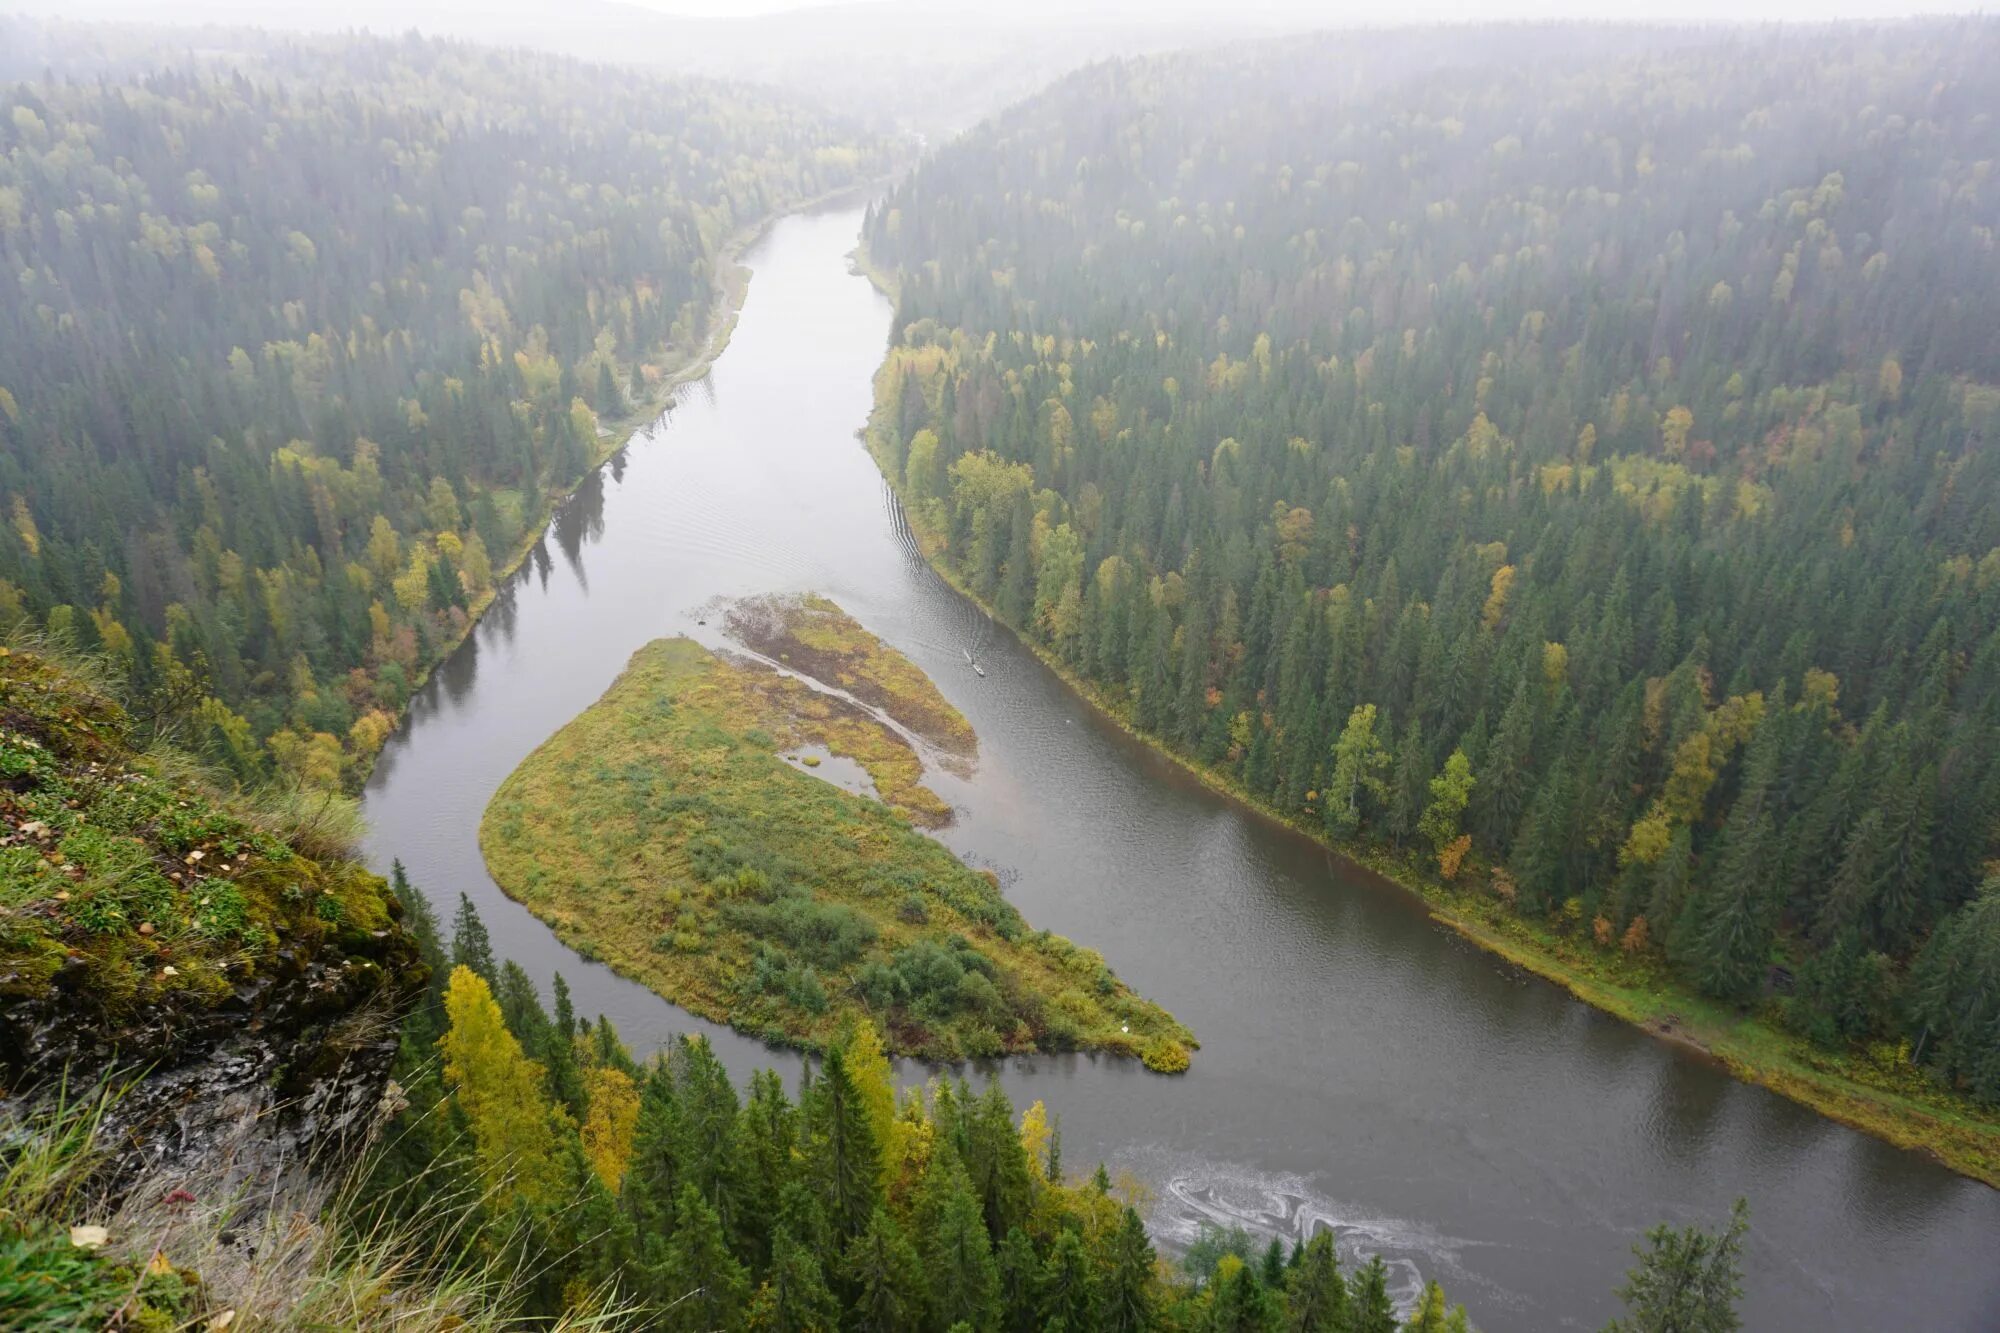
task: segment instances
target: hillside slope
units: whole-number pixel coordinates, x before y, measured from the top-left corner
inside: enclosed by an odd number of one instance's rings
[[[1112,64],[1082,72],[944,148],[870,214],[866,248],[899,300],[870,443],[941,563],[1128,722],[1246,797],[1422,886],[1475,934],[1621,1013],[1730,1042],[1737,1066],[1841,1116],[1998,1179],[2000,971],[1978,909],[2000,842],[2000,351],[1999,185],[1989,163],[2000,24],[1968,19],[1855,29],[1719,32],[1666,48],[1612,27],[1357,35]]]

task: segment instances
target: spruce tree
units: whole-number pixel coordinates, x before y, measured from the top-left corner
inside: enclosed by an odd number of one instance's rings
[[[1387,1269],[1380,1256],[1376,1254],[1355,1276],[1351,1283],[1350,1322],[1353,1333],[1397,1333],[1397,1319],[1387,1286]]]
[[[1663,1224],[1647,1231],[1644,1246],[1632,1247],[1640,1262],[1627,1273],[1627,1281],[1616,1292],[1628,1312],[1606,1326],[1605,1333],[1732,1333],[1742,1325],[1735,1306],[1741,1295],[1741,1252],[1748,1225],[1748,1204],[1739,1198],[1724,1231],[1708,1232],[1699,1227],[1676,1229]]]
[[[1035,1333],[1044,1326],[1040,1296],[1043,1274],[1042,1260],[1027,1232],[1017,1226],[1010,1229],[995,1250],[994,1257],[998,1283],[997,1296],[1000,1313],[999,1333]]]
[[[1073,1331],[1098,1328],[1095,1293],[1089,1260],[1080,1237],[1075,1231],[1065,1229],[1058,1235],[1042,1268],[1039,1284],[1039,1304],[1045,1327],[1059,1324]]]
[[[1127,1206],[1122,1212],[1119,1224],[1108,1245],[1108,1261],[1103,1275],[1099,1313],[1106,1333],[1135,1333],[1151,1327],[1154,1316],[1153,1274],[1156,1256],[1143,1224],[1135,1210]]]
[[[654,1276],[655,1299],[664,1309],[663,1322],[667,1328],[685,1333],[699,1333],[738,1326],[749,1291],[749,1280],[727,1246],[720,1217],[691,1182],[682,1186],[674,1211],[674,1224],[661,1265]]]
[[[751,1326],[777,1333],[832,1333],[839,1323],[840,1307],[826,1281],[824,1272],[815,1252],[782,1228],[774,1236],[770,1269],[764,1283],[755,1296],[749,1316]]]
[[[965,1147],[963,1159],[967,1175],[979,1199],[991,1238],[998,1239],[1027,1218],[1033,1193],[1030,1165],[1023,1153],[1008,1099],[997,1079],[972,1103],[965,1118]]]
[[[872,1214],[867,1228],[848,1245],[841,1269],[841,1280],[852,1296],[848,1309],[848,1327],[868,1333],[912,1333],[921,1327],[924,1306],[923,1277],[917,1254],[894,1219],[879,1205]]]
[[[1272,1322],[1271,1295],[1260,1282],[1256,1268],[1231,1255],[1225,1258],[1207,1286],[1208,1302],[1203,1328],[1214,1333],[1266,1333]]]
[[[451,954],[452,967],[467,967],[491,985],[497,980],[497,971],[490,938],[476,909],[468,895],[462,893],[454,921]]]
[[[1322,1229],[1314,1232],[1285,1281],[1285,1327],[1289,1333],[1347,1333],[1350,1317],[1347,1283],[1340,1270],[1332,1232]]]
[[[997,1311],[997,1273],[985,1222],[978,1201],[953,1153],[947,1151],[936,1154],[922,1190],[927,1197],[920,1202],[919,1251],[923,1259],[932,1321],[940,1325],[964,1322],[976,1329],[990,1328]]]
[[[804,1133],[820,1202],[837,1238],[843,1244],[864,1230],[878,1203],[882,1170],[881,1146],[876,1139],[867,1103],[847,1070],[845,1051],[836,1045],[829,1050],[821,1070],[802,1106]]]

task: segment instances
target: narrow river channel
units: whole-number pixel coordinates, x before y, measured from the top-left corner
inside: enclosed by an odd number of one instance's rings
[[[700,621],[716,597],[822,591],[928,671],[979,732],[982,759],[972,778],[932,777],[960,813],[943,839],[970,862],[994,869],[1027,920],[1099,949],[1120,975],[1189,1024],[1203,1044],[1187,1076],[1159,1078],[1128,1062],[1069,1056],[1012,1062],[997,1070],[1018,1107],[1040,1097],[1060,1116],[1067,1164],[1131,1170],[1156,1192],[1152,1229],[1171,1246],[1206,1217],[1287,1238],[1327,1224],[1349,1255],[1383,1252],[1406,1291],[1418,1272],[1439,1279],[1489,1333],[1601,1326],[1635,1237],[1652,1221],[1719,1221],[1739,1193],[1753,1205],[1745,1327],[1754,1330],[2000,1329],[2000,1193],[1830,1122],[1614,1021],[1462,943],[1405,896],[1332,862],[1322,849],[1230,804],[1098,719],[1035,659],[933,575],[916,555],[874,465],[856,441],[892,312],[844,260],[858,233],[858,208],[785,218],[748,257],[755,274],[735,337],[708,377],[561,508],[549,533],[473,635],[430,681],[380,760],[365,797],[371,859],[384,871],[396,856],[445,913],[466,892],[489,923],[496,948],[545,984],[560,969],[584,1012],[609,1014],[637,1051],[685,1031],[705,1031],[740,1079],[762,1064],[795,1073],[799,1058],[700,1021],[573,953],[491,883],[477,850],[477,824],[494,789],[530,750],[598,697],[639,645],[665,634],[713,635]]]

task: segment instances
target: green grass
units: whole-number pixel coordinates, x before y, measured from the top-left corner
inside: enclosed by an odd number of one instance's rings
[[[55,1000],[115,1025],[125,1015],[204,1011],[232,999],[238,986],[281,964],[281,954],[303,959],[324,948],[349,954],[357,966],[371,968],[396,911],[382,881],[347,859],[350,805],[336,797],[279,800],[258,809],[211,791],[184,763],[165,753],[142,754],[132,749],[132,724],[122,709],[73,665],[60,665],[40,653],[0,648],[0,1003]]]
[[[1171,1069],[1194,1043],[1184,1027],[1121,983],[1095,952],[1027,926],[988,876],[974,871],[910,823],[948,816],[948,808],[921,784],[922,764],[901,736],[864,711],[759,664],[717,656],[686,639],[669,639],[642,647],[604,697],[533,753],[500,787],[481,822],[481,846],[496,880],[581,952],[606,962],[695,1013],[786,1044],[821,1050],[858,1019],[877,1022],[891,1051],[942,1060],[1061,1049],[1105,1050]],[[857,796],[783,762],[781,752],[816,744],[861,763],[888,804]]]

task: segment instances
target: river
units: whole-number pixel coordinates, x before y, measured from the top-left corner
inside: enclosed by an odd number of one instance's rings
[[[382,755],[365,794],[370,858],[383,870],[398,856],[444,914],[467,892],[489,924],[498,955],[517,959],[544,985],[560,969],[584,1013],[607,1013],[637,1051],[682,1031],[705,1031],[739,1079],[761,1064],[795,1073],[799,1058],[696,1019],[572,952],[491,883],[477,849],[477,825],[491,793],[530,750],[598,697],[640,644],[676,632],[718,642],[702,620],[717,597],[821,591],[927,670],[979,732],[982,758],[970,779],[932,775],[959,814],[942,839],[972,863],[993,869],[1027,920],[1099,949],[1121,976],[1189,1024],[1203,1044],[1187,1076],[1154,1077],[1132,1062],[1069,1055],[1008,1062],[999,1072],[1018,1107],[1041,1097],[1061,1119],[1066,1164],[1131,1170],[1158,1194],[1150,1225],[1171,1246],[1207,1217],[1286,1237],[1329,1224],[1348,1255],[1381,1251],[1406,1293],[1418,1275],[1438,1278],[1489,1333],[1601,1326],[1635,1238],[1655,1220],[1719,1222],[1740,1193],[1754,1208],[1744,1309],[1748,1329],[2000,1329],[2000,1193],[1824,1119],[1601,1014],[1461,941],[1402,893],[1334,863],[1320,847],[1222,799],[1097,717],[1033,657],[923,565],[872,462],[857,441],[892,311],[846,264],[861,215],[850,206],[782,219],[747,257],[755,275],[734,338],[707,378],[558,509],[549,532],[473,634],[430,680]]]

